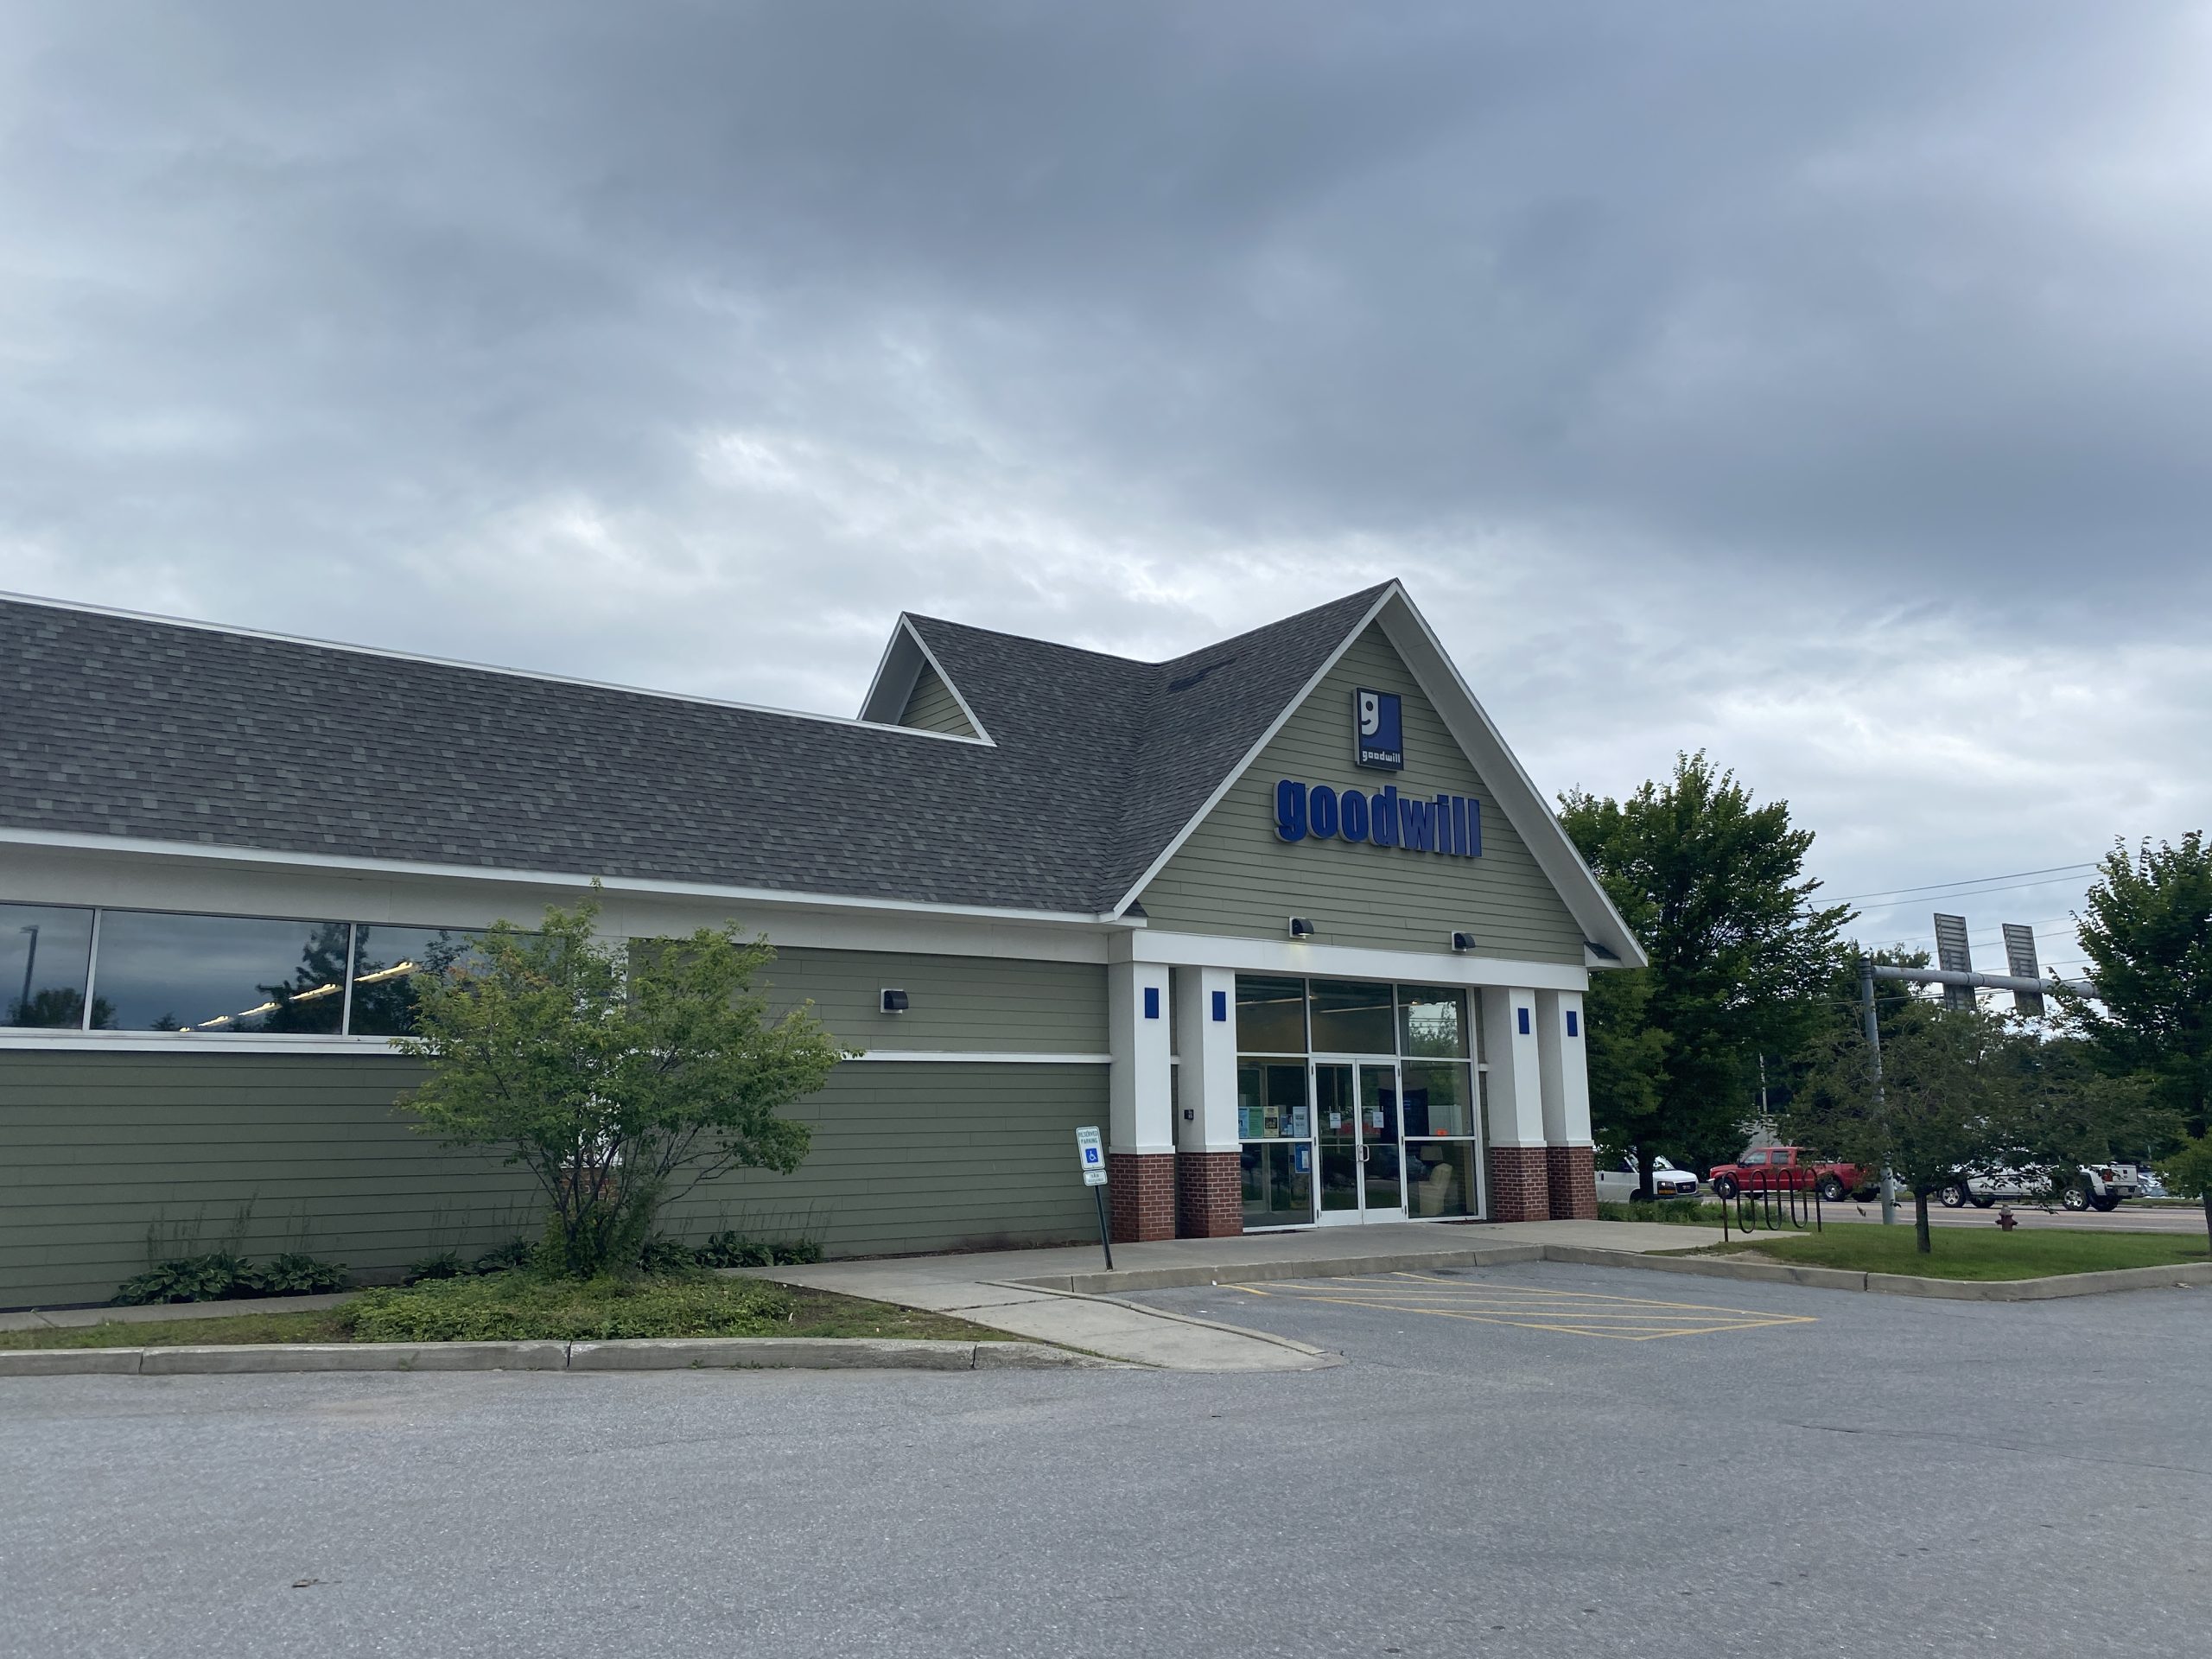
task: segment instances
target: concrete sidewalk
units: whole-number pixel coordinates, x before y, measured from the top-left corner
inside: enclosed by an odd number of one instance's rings
[[[1552,1221],[1540,1223],[1446,1224],[1405,1223],[1116,1245],[1110,1274],[1096,1246],[895,1258],[748,1270],[756,1276],[958,1316],[989,1328],[1164,1369],[1205,1371],[1306,1370],[1339,1363],[1339,1357],[1275,1335],[1172,1314],[1120,1300],[1118,1293],[1218,1282],[1336,1276],[1539,1260],[1547,1243],[1636,1252],[1688,1249],[1719,1242],[1719,1230],[1669,1224]]]

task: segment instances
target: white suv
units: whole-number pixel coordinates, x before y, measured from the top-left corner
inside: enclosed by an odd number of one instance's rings
[[[2136,1165],[2118,1163],[2082,1167],[2077,1179],[2068,1183],[2058,1194],[2059,1203],[2069,1211],[2109,1212],[2126,1198],[2143,1196],[2141,1173]],[[1984,1209],[1999,1201],[2041,1201],[2050,1197],[2050,1181],[2042,1176],[2030,1177],[2013,1171],[2001,1170],[1988,1175],[1973,1175],[1943,1188],[1938,1197],[1944,1207],[1957,1208],[1969,1203]]]

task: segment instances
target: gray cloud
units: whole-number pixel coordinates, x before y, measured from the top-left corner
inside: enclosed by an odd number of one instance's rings
[[[1619,790],[1700,743],[1822,829],[1825,865],[1847,890],[2091,857],[2112,833],[2175,833],[2205,817],[2204,437],[2212,364],[2201,13],[1984,0],[1952,6],[823,6],[17,7],[0,46],[0,216],[11,230],[0,274],[0,586],[774,702],[849,707],[892,613],[907,605],[1141,654],[1162,653],[1391,572],[1407,575],[1541,780]]]

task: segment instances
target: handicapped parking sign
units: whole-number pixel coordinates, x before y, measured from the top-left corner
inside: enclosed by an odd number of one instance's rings
[[[1085,1185],[1104,1185],[1108,1178],[1103,1159],[1103,1140],[1100,1129],[1096,1127],[1083,1127],[1076,1130],[1079,1160]]]

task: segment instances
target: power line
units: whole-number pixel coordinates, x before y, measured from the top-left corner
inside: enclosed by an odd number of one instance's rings
[[[1916,894],[1934,893],[1940,889],[1972,888],[1982,883],[2012,880],[2025,877],[2050,875],[2095,869],[2099,866],[2091,862],[1999,874],[1984,878],[1963,878],[1918,887],[1872,891],[1858,894],[1836,896],[1823,895],[1830,903],[1845,903],[1886,898],[1902,899]]]

